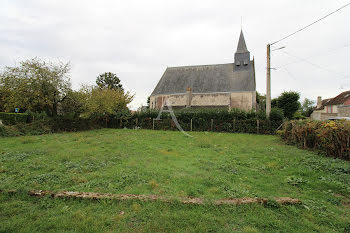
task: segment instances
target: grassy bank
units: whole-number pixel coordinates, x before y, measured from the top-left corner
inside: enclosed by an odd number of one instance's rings
[[[296,206],[265,206],[260,205],[238,206],[195,206],[171,203],[128,201],[123,202],[117,201],[60,200],[48,198],[33,198],[21,193],[14,195],[0,194],[0,216],[1,220],[0,231],[111,231],[185,231],[258,232],[263,231],[308,232],[312,231],[339,232],[350,230],[349,220],[350,210],[350,166],[349,162],[324,157],[308,151],[285,145],[276,136],[195,132],[191,133],[194,137],[189,139],[179,132],[143,130],[122,130],[104,129],[93,131],[12,138],[0,138],[0,189],[6,190],[10,189],[25,190],[37,189],[56,191],[80,191],[110,193],[154,194],[171,197],[175,199],[188,196],[211,200],[223,198],[248,197],[280,197],[287,196],[302,200],[303,204]]]

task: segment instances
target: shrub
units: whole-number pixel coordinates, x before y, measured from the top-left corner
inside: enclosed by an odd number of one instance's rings
[[[28,119],[28,114],[24,113],[12,113],[0,112],[0,121],[1,119],[3,123],[7,125],[13,125],[17,123],[26,123]]]
[[[333,121],[328,121],[324,122],[318,121],[302,120],[304,121],[291,121],[285,122],[283,129],[279,133],[284,140],[289,144],[297,145],[303,148],[309,148],[322,150],[326,152],[328,156],[330,156],[343,159],[350,160],[350,122],[345,120]]]
[[[279,108],[272,108],[270,114],[269,119],[272,121],[278,121],[283,122],[284,116],[283,110]]]

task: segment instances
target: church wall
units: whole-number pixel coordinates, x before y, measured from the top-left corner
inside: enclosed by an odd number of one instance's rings
[[[234,92],[236,93],[231,93],[231,108],[237,108],[242,109],[247,111],[251,110],[254,106],[253,107],[253,102],[256,103],[253,100],[255,92]]]
[[[211,94],[207,93],[209,94],[192,94],[192,97],[191,106],[229,106],[230,102],[230,94],[228,93],[215,93]]]
[[[205,107],[226,107],[237,108],[248,111],[252,109],[255,109],[256,105],[255,101],[256,97],[256,91],[252,92],[246,92],[224,93],[216,93],[196,94],[192,94],[191,99],[191,107],[197,108],[202,106]],[[167,97],[172,107],[186,107],[188,95],[186,94],[178,94],[176,95],[168,95],[150,96],[150,105],[151,109],[160,109],[162,105]]]
[[[155,96],[150,96],[150,109],[154,109],[155,107],[155,98],[156,100]]]
[[[186,104],[187,96],[184,94],[181,94],[177,95],[167,95],[151,96],[150,99],[150,108],[153,109],[160,109],[162,106],[166,98],[168,98],[168,100],[171,105],[172,106],[177,107],[186,106]]]
[[[186,104],[187,98],[188,97],[184,94],[180,95],[170,95],[168,100],[172,107],[173,106],[175,107],[180,106],[185,106]]]

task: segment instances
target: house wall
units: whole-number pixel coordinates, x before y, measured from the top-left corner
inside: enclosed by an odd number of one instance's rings
[[[314,120],[320,120],[322,121],[327,120],[332,117],[336,117],[339,116],[338,113],[328,113],[321,111],[314,111],[311,115],[311,119]]]
[[[338,116],[341,117],[350,117],[350,105],[345,105],[343,106],[339,106],[338,109]]]
[[[313,112],[312,112],[311,116],[310,116],[312,120],[321,120],[321,116],[322,112],[320,111],[315,111]]]
[[[321,115],[321,119],[322,121],[327,120],[332,117],[336,117],[339,115],[336,113],[322,113]]]
[[[338,106],[336,105],[328,105],[330,106],[325,106],[324,111],[326,113],[338,113]]]

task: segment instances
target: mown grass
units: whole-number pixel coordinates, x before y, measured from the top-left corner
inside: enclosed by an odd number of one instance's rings
[[[110,193],[152,194],[176,198],[187,196],[203,198],[209,200],[239,197],[265,197],[270,198],[287,196],[302,200],[303,204],[295,206],[262,205],[222,206],[205,205],[201,206],[184,205],[176,202],[172,203],[128,201],[105,201],[60,200],[48,198],[32,198],[23,193],[14,195],[0,194],[0,231],[65,231],[94,232],[98,231],[161,232],[200,232],[204,231],[223,232],[343,232],[350,231],[350,162],[325,157],[312,152],[285,145],[276,137],[261,135],[192,132],[193,138],[189,138],[178,132],[142,130],[122,130],[104,129],[93,131],[0,139],[0,190],[16,189],[25,191],[35,189],[58,191],[82,191]]]

